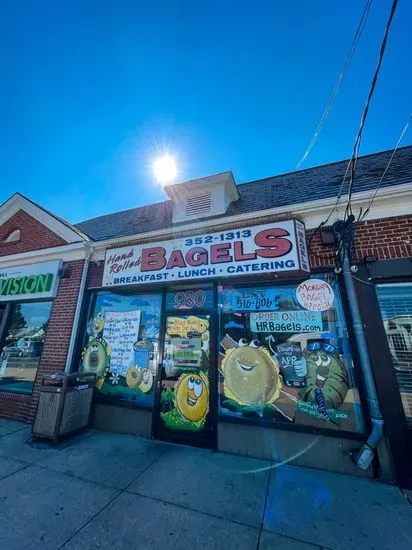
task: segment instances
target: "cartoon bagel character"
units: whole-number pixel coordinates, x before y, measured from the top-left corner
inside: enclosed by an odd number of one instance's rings
[[[195,423],[200,423],[207,415],[209,408],[209,390],[207,377],[201,372],[199,374],[189,373],[183,374],[178,380],[175,386],[175,404],[183,420]]]
[[[321,415],[325,417],[325,409],[336,409],[344,402],[349,386],[349,381],[348,374],[339,355],[337,347],[331,344],[319,340],[317,341],[308,342],[307,347],[303,354],[307,364],[307,368],[306,387],[301,390],[299,395],[302,400],[316,405],[318,409],[322,409]]]
[[[140,389],[144,393],[148,393],[152,388],[154,380],[153,374],[149,368],[143,368],[138,365],[133,365],[128,368],[125,378],[127,386],[131,389]]]
[[[245,405],[249,406],[258,405],[272,404],[279,396],[282,385],[278,364],[276,360],[272,358],[268,350],[260,346],[259,342],[255,339],[249,344],[244,338],[239,341],[239,347],[235,347],[231,349],[227,349],[220,366],[220,370],[224,377],[224,392],[225,396],[241,405]]]
[[[80,372],[93,373],[96,375],[96,388],[100,389],[104,381],[104,378],[107,373],[109,368],[111,348],[107,344],[104,339],[100,338],[96,339],[92,338],[82,353],[82,360],[80,368]]]

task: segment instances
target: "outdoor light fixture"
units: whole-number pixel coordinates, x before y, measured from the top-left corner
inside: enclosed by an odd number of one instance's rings
[[[333,229],[333,227],[325,227],[323,228],[322,228],[320,233],[321,243],[324,245],[335,245],[336,243],[336,238],[335,233]]]

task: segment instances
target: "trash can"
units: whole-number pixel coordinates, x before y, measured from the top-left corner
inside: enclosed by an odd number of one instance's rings
[[[70,375],[56,373],[43,376],[35,419],[31,435],[35,438],[49,438],[56,444],[62,436],[66,436],[88,426],[92,402],[94,387],[96,379],[95,374],[83,374],[75,373]]]

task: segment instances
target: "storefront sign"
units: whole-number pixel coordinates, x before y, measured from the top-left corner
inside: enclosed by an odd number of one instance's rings
[[[331,286],[326,281],[319,279],[309,279],[301,283],[300,283],[296,291],[296,297],[301,306],[306,309],[312,311],[317,311],[319,312],[328,310],[332,307],[334,300],[334,292]]]
[[[58,281],[58,274],[61,264],[59,260],[34,264],[0,269],[0,302],[4,302],[25,299],[35,299],[52,298],[56,296]]]
[[[166,309],[171,310],[189,310],[207,308],[213,307],[213,290],[208,288],[207,290],[199,289],[178,290],[176,291],[172,290],[167,293],[166,298]]]
[[[321,312],[310,311],[306,310],[291,310],[287,311],[278,311],[250,312],[250,328],[252,332],[292,332],[296,333],[315,332],[321,332],[323,329]]]
[[[190,316],[186,317],[168,317],[167,322],[167,335],[179,336],[186,339],[190,336],[200,336],[205,333],[208,328],[208,322],[201,318],[196,316]]]
[[[250,274],[295,271],[309,271],[305,239],[301,236],[299,241],[298,234],[304,229],[303,224],[294,220],[289,220],[231,231],[202,235],[157,243],[130,246],[107,250],[106,254],[103,279],[103,286],[145,284],[153,282],[235,276]]]
[[[235,288],[227,291],[221,295],[221,306],[223,311],[271,311],[279,309],[298,309],[299,305],[296,300],[295,295],[295,288],[279,287],[273,288],[269,287],[243,288]]]
[[[192,338],[188,339],[182,338],[171,338],[171,344],[172,354],[171,358],[175,367],[199,367],[201,358],[201,338]]]
[[[296,233],[297,245],[299,253],[301,268],[302,271],[310,272],[310,266],[309,259],[306,242],[306,238],[305,227],[303,223],[296,219],[295,223],[296,229]]]

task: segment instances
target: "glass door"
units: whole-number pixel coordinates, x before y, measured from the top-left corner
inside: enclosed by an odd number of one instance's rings
[[[211,312],[200,310],[188,312],[170,311],[166,313],[164,333],[163,352],[163,360],[157,382],[158,395],[154,418],[154,435],[158,438],[197,446],[214,447],[215,425],[212,419],[211,409],[213,388],[213,370],[211,366],[212,347]]]

